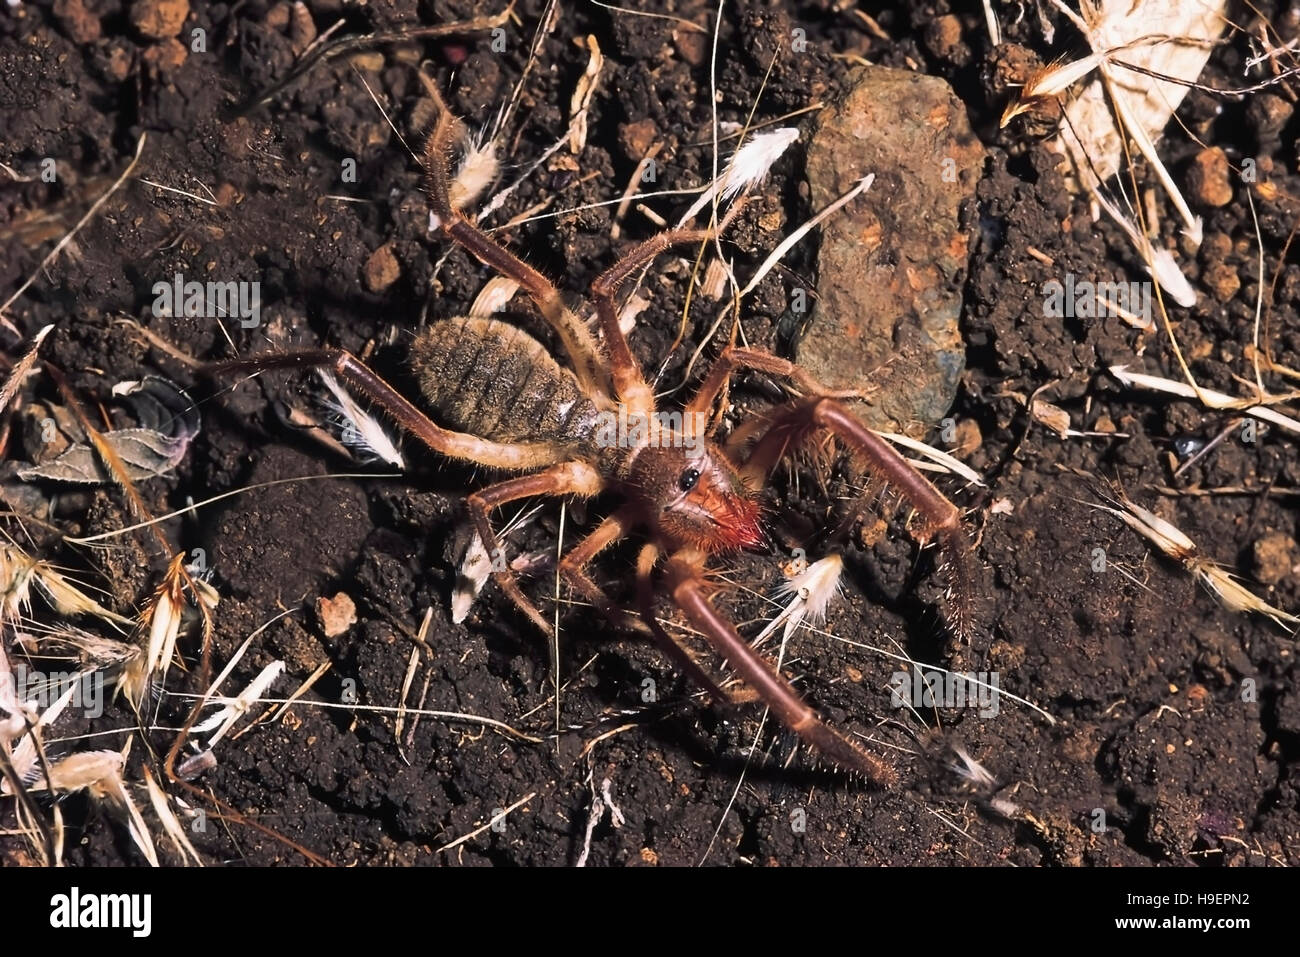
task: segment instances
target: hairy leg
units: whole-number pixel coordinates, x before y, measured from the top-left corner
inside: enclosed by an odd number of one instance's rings
[[[632,512],[618,512],[606,519],[562,559],[559,568],[561,575],[582,594],[617,628],[648,635],[702,688],[711,694],[717,702],[728,703],[731,699],[689,654],[661,628],[653,612],[653,593],[652,574],[660,552],[651,544],[644,545],[638,558],[637,587],[640,618],[617,606],[584,569],[603,549],[625,535],[632,523]]]
[[[743,196],[734,203],[716,229],[678,229],[662,232],[636,245],[596,278],[590,286],[606,348],[610,358],[612,379],[617,397],[628,405],[630,413],[648,415],[654,411],[653,393],[632,355],[625,336],[619,325],[615,296],[620,286],[636,272],[651,263],[655,257],[675,246],[709,241],[722,233],[745,205]]]
[[[612,380],[617,397],[628,406],[630,414],[647,416],[655,410],[653,392],[632,355],[626,338],[619,324],[615,296],[619,287],[635,272],[647,265],[658,255],[675,245],[707,241],[715,234],[708,230],[675,230],[658,234],[633,248],[594,280],[591,285],[591,293],[596,306],[598,320],[610,360]]]
[[[444,236],[460,245],[476,258],[502,275],[514,280],[535,303],[543,317],[556,332],[584,390],[597,397],[610,395],[609,379],[605,369],[605,359],[595,338],[582,320],[565,307],[555,286],[541,273],[520,259],[470,222],[453,205],[450,198],[450,153],[460,125],[442,103],[440,97],[436,97],[440,110],[435,127],[426,143],[424,165],[434,224]]]
[[[494,577],[502,591],[548,636],[553,629],[536,607],[521,591],[514,573],[509,567],[490,521],[491,511],[500,506],[525,497],[575,495],[587,498],[599,493],[605,485],[597,472],[585,462],[571,461],[552,466],[545,471],[500,482],[470,495],[465,501],[472,520],[493,565]]]
[[[633,615],[617,606],[592,578],[586,572],[586,566],[604,549],[626,535],[632,524],[632,514],[624,509],[604,519],[595,529],[563,556],[558,567],[559,573],[574,589],[580,593],[617,628],[645,632],[645,626]]]
[[[762,485],[779,460],[800,445],[810,433],[823,430],[835,436],[861,461],[872,478],[892,488],[921,518],[924,523],[917,536],[923,541],[935,540],[941,551],[942,563],[949,580],[949,624],[960,639],[969,641],[972,627],[971,612],[974,596],[973,572],[970,565],[972,548],[959,509],[890,445],[867,426],[841,402],[833,398],[814,397],[795,400],[770,415],[766,432],[758,439],[740,470],[743,478],[754,487]]]
[[[639,612],[650,629],[661,649],[700,687],[706,690],[715,702],[722,704],[736,704],[733,696],[727,693],[713,677],[694,658],[687,649],[680,644],[659,624],[655,611],[653,576],[654,569],[660,558],[660,550],[653,543],[644,545],[638,557],[637,570],[637,596]]]
[[[733,667],[745,683],[759,695],[780,721],[840,768],[861,773],[878,786],[887,787],[897,783],[897,772],[886,762],[868,752],[850,738],[837,732],[806,704],[785,678],[773,668],[742,638],[733,624],[708,601],[702,574],[705,557],[700,551],[682,550],[670,555],[666,564],[667,585],[675,602],[691,623]]]
[[[694,420],[696,415],[709,413],[718,397],[725,389],[732,375],[741,370],[761,371],[791,381],[809,395],[849,399],[863,397],[867,394],[860,390],[829,390],[799,365],[764,350],[728,347],[715,361],[686,408],[688,420]]]

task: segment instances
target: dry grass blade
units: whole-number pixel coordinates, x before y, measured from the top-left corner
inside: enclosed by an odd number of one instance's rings
[[[490,829],[496,824],[501,821],[513,811],[526,804],[536,797],[537,792],[533,791],[528,794],[508,807],[496,812],[488,822],[457,839],[437,849],[436,853],[446,852]]]
[[[1225,607],[1234,612],[1259,614],[1271,619],[1280,626],[1290,628],[1300,625],[1300,618],[1265,602],[1240,584],[1234,575],[1203,554],[1194,541],[1171,523],[1130,500],[1122,493],[1116,492],[1113,500],[1118,507],[1086,503],[1116,516],[1158,548],[1166,556],[1180,563],[1209,589]]]
[[[1155,141],[1203,69],[1227,21],[1222,0],[1082,0],[1080,16],[1059,0],[1052,3],[1079,27],[1091,46],[1092,57],[1099,75],[1066,108],[1066,121],[1057,148],[1071,159],[1080,186],[1091,189],[1118,173],[1124,153],[1123,134],[1131,138],[1157,175],[1185,223],[1187,233],[1199,245],[1202,228],[1156,152]],[[1133,67],[1156,73],[1169,79],[1157,80]]]
[[[129,663],[118,684],[133,707],[140,711],[152,680],[164,680],[172,662],[186,604],[186,587],[187,583],[206,622],[210,621],[210,613],[219,600],[214,590],[204,582],[192,578],[185,569],[185,555],[182,551],[173,557],[161,582],[144,609],[137,624],[137,638],[144,652]]]
[[[318,376],[335,398],[330,408],[338,414],[342,430],[342,443],[362,462],[379,460],[405,471],[406,464],[396,441],[391,438],[379,420],[361,407],[330,373],[317,369]]]
[[[1300,421],[1265,404],[1257,404],[1261,399],[1241,399],[1213,390],[1144,373],[1132,372],[1125,366],[1111,366],[1109,372],[1125,386],[1146,389],[1187,398],[1195,398],[1210,408],[1224,410],[1239,410],[1252,417],[1278,426],[1294,434],[1300,434]],[[1292,395],[1268,397],[1269,402],[1281,402],[1295,397]]]
[[[10,375],[0,390],[0,413],[4,410],[34,365],[40,345],[53,328],[53,323],[43,327],[33,338],[32,344],[28,351],[14,366]]]
[[[570,104],[570,124],[568,134],[569,151],[575,156],[579,155],[585,147],[587,135],[587,119],[590,107],[598,85],[600,73],[604,63],[604,58],[594,35],[588,35],[585,42],[589,53],[588,63],[573,92]]]
[[[234,699],[215,699],[215,702],[223,705],[222,709],[190,729],[192,734],[213,733],[206,745],[210,749],[215,746],[233,727],[240,719],[246,715],[284,671],[285,661],[277,660],[267,665]]]
[[[472,18],[467,20],[420,27],[413,27],[395,31],[343,37],[326,44],[314,45],[289,72],[284,78],[273,85],[249,104],[243,112],[247,113],[267,103],[280,93],[291,87],[322,63],[346,54],[389,44],[408,42],[458,34],[480,33],[506,25],[513,11],[513,2],[504,11],[493,16]]]
[[[172,841],[183,857],[193,861],[196,866],[202,867],[203,863],[198,853],[189,840],[181,823],[172,809],[171,800],[157,783],[146,765],[143,770],[146,787],[152,807],[163,827],[163,831]]]
[[[130,627],[134,622],[105,608],[83,591],[70,579],[50,563],[36,560],[13,543],[0,543],[0,621],[9,622],[18,620],[29,609],[31,590],[33,585],[59,614],[70,617],[90,615],[115,624]]]
[[[130,836],[151,866],[158,867],[159,861],[148,827],[126,788],[123,773],[130,744],[122,751],[105,750],[78,752],[60,759],[30,785],[30,790],[71,791],[85,790],[91,797],[105,802],[117,812],[125,815]]]
[[[980,474],[948,453],[906,435],[888,432],[877,432],[876,434],[892,443],[918,453],[940,466],[945,470],[962,478],[979,488],[986,488],[987,484]]]
[[[3,639],[0,639],[0,747],[8,748],[10,742],[24,734],[30,719],[26,705],[18,696],[17,685],[11,668]]]

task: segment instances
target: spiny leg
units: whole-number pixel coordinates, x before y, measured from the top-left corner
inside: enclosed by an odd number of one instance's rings
[[[460,245],[481,262],[517,283],[536,304],[543,317],[558,335],[584,391],[597,396],[609,394],[609,382],[600,348],[587,326],[564,305],[557,289],[544,275],[517,257],[471,223],[453,206],[450,196],[451,175],[449,157],[460,123],[446,108],[436,90],[430,85],[439,109],[439,116],[434,129],[426,143],[424,165],[434,224],[444,236]]]
[[[729,347],[723,351],[711,366],[705,378],[686,407],[686,421],[697,421],[697,417],[709,413],[718,397],[725,389],[732,375],[741,370],[759,371],[792,381],[806,393],[817,396],[840,398],[860,398],[866,395],[862,390],[829,390],[803,368],[790,361],[763,350]]]
[[[606,518],[590,533],[562,557],[558,567],[559,574],[577,591],[581,594],[617,628],[638,631],[646,630],[645,626],[633,615],[618,607],[584,569],[604,549],[626,535],[632,524],[633,513],[625,508]]]
[[[660,627],[653,613],[652,573],[659,551],[652,545],[644,546],[639,557],[637,575],[638,597],[642,617],[638,618],[617,606],[584,569],[604,549],[624,535],[633,523],[634,512],[626,509],[609,517],[561,559],[559,570],[562,576],[581,593],[617,628],[650,635],[663,650],[700,686],[710,693],[717,701],[725,703],[732,700],[685,650]]]
[[[653,572],[660,556],[660,550],[652,543],[647,543],[641,550],[638,557],[636,578],[638,610],[662,650],[700,687],[706,690],[717,704],[736,704],[734,697],[726,692],[710,674],[661,626],[655,613],[653,581]]]
[[[707,241],[716,235],[716,231],[680,229],[660,233],[634,247],[594,280],[590,287],[611,367],[611,374],[617,397],[629,406],[629,414],[649,415],[654,409],[653,393],[631,352],[626,338],[619,324],[615,296],[619,287],[635,272],[652,262],[655,257],[673,246]]]
[[[202,371],[213,377],[242,372],[253,373],[277,369],[329,369],[385,411],[404,429],[433,450],[449,457],[489,467],[518,471],[541,468],[561,461],[572,452],[561,444],[547,442],[501,443],[441,428],[367,366],[346,350],[330,349],[300,350],[270,353],[205,365]]]
[[[667,584],[673,599],[691,623],[728,662],[747,685],[755,691],[781,722],[841,768],[862,773],[879,786],[888,787],[897,783],[897,773],[892,767],[828,725],[799,695],[740,635],[730,621],[715,608],[707,597],[701,572],[705,557],[703,553],[683,549],[670,556],[666,564]]]
[[[524,596],[513,572],[504,560],[504,554],[491,524],[490,515],[492,509],[519,499],[534,496],[561,496],[571,494],[586,498],[597,494],[604,488],[604,482],[594,468],[582,461],[571,461],[555,465],[542,472],[500,482],[468,496],[466,504],[481,540],[493,564],[495,578],[500,588],[514,603],[546,636],[552,634],[552,628],[533,603]]]
[[[657,234],[635,246],[597,277],[590,286],[606,348],[610,358],[612,380],[619,399],[628,405],[631,413],[648,414],[654,411],[653,393],[632,355],[625,336],[619,324],[615,296],[620,286],[636,272],[651,263],[655,257],[674,246],[704,242],[717,237],[726,229],[746,203],[745,196],[736,200],[715,229],[674,229]]]
[[[761,486],[778,461],[790,451],[798,447],[809,433],[819,429],[831,432],[865,463],[872,476],[888,484],[921,516],[924,525],[918,537],[923,541],[935,540],[941,549],[943,567],[949,579],[950,626],[961,641],[971,639],[971,607],[974,595],[974,581],[970,561],[972,549],[959,509],[891,446],[868,427],[842,403],[833,398],[813,397],[793,401],[771,415],[768,429],[755,444],[740,471],[743,478],[754,487]]]

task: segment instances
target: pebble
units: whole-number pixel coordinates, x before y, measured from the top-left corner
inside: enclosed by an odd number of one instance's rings
[[[184,63],[188,55],[187,49],[181,42],[174,38],[169,38],[147,48],[142,55],[143,62],[156,71],[164,73],[176,69]]]
[[[393,243],[389,242],[374,251],[367,260],[364,269],[364,278],[367,288],[372,292],[383,292],[400,277],[400,265],[393,250]]]
[[[82,0],[54,0],[53,12],[68,35],[74,42],[80,45],[92,43],[101,36],[101,25],[98,17],[86,9]]]
[[[618,136],[620,144],[626,156],[634,161],[639,161],[647,154],[655,139],[658,130],[653,120],[647,118],[637,122],[620,124],[618,128]]]
[[[1262,584],[1274,585],[1291,575],[1298,561],[1297,544],[1289,535],[1281,532],[1274,532],[1257,539],[1253,545],[1253,555],[1255,575]]]
[[[1259,141],[1267,141],[1276,138],[1286,125],[1295,111],[1293,105],[1281,97],[1270,93],[1262,93],[1250,97],[1246,111],[1247,121]]]
[[[926,28],[924,39],[925,44],[930,53],[937,58],[950,61],[959,66],[965,65],[970,60],[970,52],[963,42],[961,20],[957,15],[948,14],[934,18]]]
[[[971,417],[961,417],[956,424],[956,437],[950,452],[960,459],[966,460],[978,450],[982,442],[981,430],[977,421]]]
[[[1240,289],[1241,281],[1235,268],[1223,262],[1214,262],[1206,265],[1203,269],[1201,275],[1201,282],[1218,303],[1226,303],[1233,299]]]
[[[1203,150],[1198,153],[1188,171],[1187,178],[1187,185],[1191,200],[1204,207],[1220,207],[1228,205],[1232,200],[1234,193],[1230,177],[1230,166],[1225,152],[1220,147],[1212,147]]]
[[[335,638],[345,633],[357,622],[356,607],[350,596],[343,592],[339,592],[333,598],[319,597],[316,602],[316,615],[323,633],[328,638]]]
[[[143,36],[153,39],[164,39],[174,37],[179,33],[190,11],[189,0],[135,0],[131,7],[130,18],[133,25]]]

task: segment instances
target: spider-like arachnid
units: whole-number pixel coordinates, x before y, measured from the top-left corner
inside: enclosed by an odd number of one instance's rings
[[[964,634],[971,550],[958,509],[841,402],[853,394],[827,390],[797,365],[768,352],[749,348],[724,348],[680,414],[659,414],[652,389],[633,357],[619,323],[615,296],[621,284],[666,249],[711,238],[713,232],[694,230],[666,231],[634,247],[591,285],[599,336],[565,304],[553,283],[470,223],[451,201],[450,154],[463,127],[444,107],[427,142],[424,161],[434,225],[445,237],[521,287],[556,334],[570,367],[561,366],[538,340],[520,328],[496,319],[464,318],[435,321],[414,341],[409,362],[437,424],[347,351],[332,349],[265,354],[213,366],[219,372],[328,366],[391,415],[398,424],[441,455],[508,473],[512,476],[468,495],[467,509],[490,556],[502,554],[489,514],[504,504],[531,496],[620,496],[623,502],[559,561],[560,576],[617,626],[646,629],[683,669],[721,702],[731,699],[692,657],[655,618],[655,570],[662,565],[662,586],[684,616],[785,725],[834,763],[886,787],[898,778],[892,766],[829,726],[711,603],[707,567],[711,556],[764,544],[759,494],[777,463],[816,432],[829,432],[843,443],[875,481],[887,483],[922,519],[918,538],[938,541],[950,573],[954,629]],[[711,413],[734,372],[755,370],[792,383],[802,394],[736,430],[725,446],[714,440]],[[637,563],[637,613],[620,608],[585,571],[599,553],[635,530],[646,536]],[[552,630],[503,561],[494,561],[494,577],[505,594],[546,634]]]

